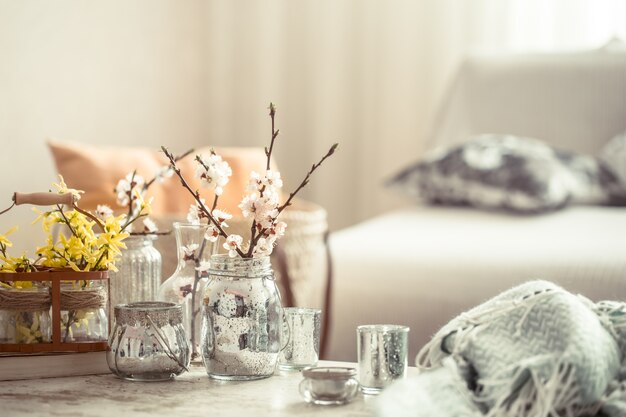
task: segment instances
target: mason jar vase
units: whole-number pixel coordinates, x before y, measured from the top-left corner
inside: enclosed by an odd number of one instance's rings
[[[204,293],[201,349],[203,362],[210,378],[225,380],[251,380],[269,377],[274,373],[281,346],[282,310],[279,292],[274,279],[269,257],[245,259],[239,258],[231,258],[226,255],[214,255],[211,259],[211,265],[209,271],[209,282]]]

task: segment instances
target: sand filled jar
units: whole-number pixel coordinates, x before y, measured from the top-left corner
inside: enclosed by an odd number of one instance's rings
[[[269,377],[274,373],[281,345],[282,311],[279,293],[275,283],[269,257],[244,259],[240,258],[231,258],[226,255],[214,255],[211,259],[211,267],[209,271],[209,280],[203,300],[202,358],[208,374],[212,378],[226,380],[249,380]]]

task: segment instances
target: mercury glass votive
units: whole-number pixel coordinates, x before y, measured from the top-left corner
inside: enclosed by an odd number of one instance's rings
[[[358,371],[358,378],[363,394],[377,394],[385,387],[395,380],[402,378],[406,375],[408,363],[407,359],[408,351],[408,337],[409,327],[397,325],[366,325],[357,327]]]
[[[356,372],[355,368],[333,367],[313,367],[303,369],[302,374],[304,378],[299,385],[300,392],[306,402],[322,405],[339,405],[347,403],[353,399],[357,394],[359,385],[355,378]]]
[[[124,379],[139,381],[158,381],[169,380],[189,369],[190,357],[190,347],[183,324],[182,306],[178,304],[165,302],[138,302],[127,304],[115,305],[115,320],[113,329],[110,336],[107,354],[107,362],[111,372]]]
[[[294,307],[292,308],[284,308],[284,322],[282,336],[284,346],[281,351],[279,357],[279,368],[283,370],[297,370],[317,365],[319,357],[320,335],[321,309],[301,308]]]

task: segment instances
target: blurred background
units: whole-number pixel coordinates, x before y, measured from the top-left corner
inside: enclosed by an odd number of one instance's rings
[[[626,40],[626,0],[359,0],[271,1],[193,0],[78,1],[0,0],[0,196],[1,206],[8,206],[13,191],[47,190],[55,179],[55,168],[45,142],[49,137],[93,144],[158,147],[163,144],[178,152],[199,146],[264,146],[269,139],[268,102],[277,103],[281,135],[276,157],[288,189],[296,186],[310,165],[334,142],[340,142],[340,152],[319,172],[302,196],[327,208],[331,230],[340,229],[405,203],[381,187],[385,179],[419,156],[429,144],[429,134],[438,107],[459,64],[467,54],[507,54],[521,52],[574,51],[600,47],[616,36]],[[27,229],[33,214],[24,208],[0,217],[0,233],[16,223]],[[14,234],[17,249],[32,249],[24,237],[32,234]]]

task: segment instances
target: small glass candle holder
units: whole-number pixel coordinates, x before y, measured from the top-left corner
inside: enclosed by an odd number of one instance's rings
[[[305,368],[302,372],[304,378],[299,385],[299,390],[305,401],[311,403],[319,405],[338,405],[345,404],[351,401],[357,394],[359,385],[355,378],[356,372],[355,368],[332,367],[318,367],[314,368]]]
[[[320,328],[321,310],[309,308],[297,308],[284,308],[284,323],[282,337],[286,344],[281,351],[279,357],[279,368],[282,370],[298,370],[317,365],[319,357],[320,335]]]
[[[182,322],[183,318],[181,305],[167,302],[138,302],[127,304],[115,305],[115,322],[109,341],[109,348],[107,352],[107,360],[110,370],[115,374],[124,379],[138,381],[162,381],[171,379],[188,369],[190,362],[190,347],[184,327]]]
[[[407,369],[408,341],[409,327],[397,325],[366,325],[357,327],[358,369],[358,378],[363,394],[377,394],[385,387],[395,380],[405,377]]]

